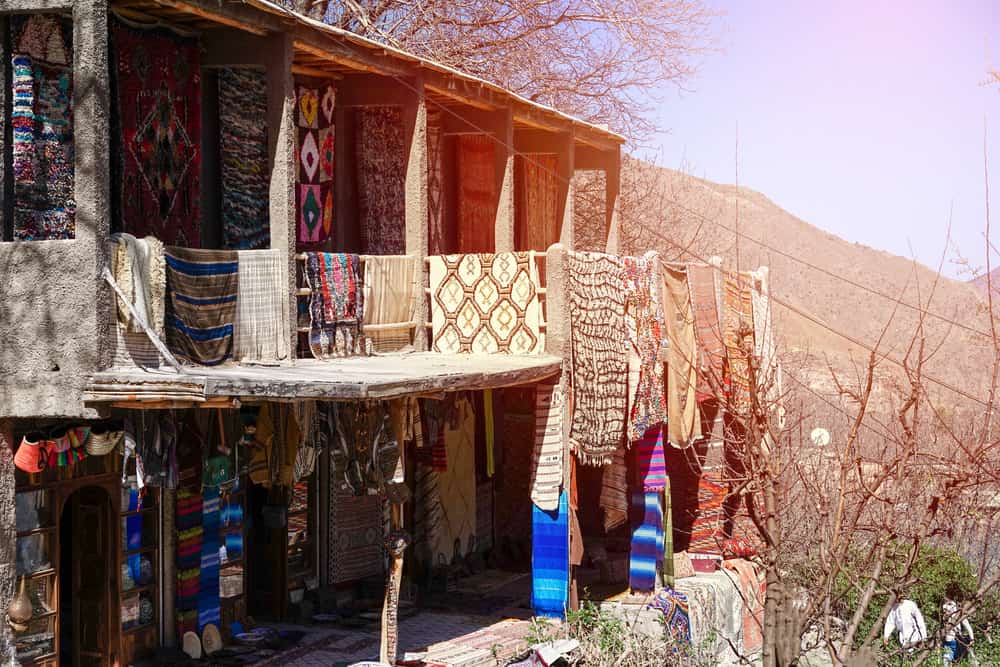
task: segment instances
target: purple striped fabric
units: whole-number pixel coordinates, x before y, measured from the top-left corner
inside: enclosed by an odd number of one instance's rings
[[[661,423],[654,427],[646,430],[642,438],[634,443],[638,474],[644,491],[659,491],[664,489],[666,484],[666,470],[663,446],[663,428]]]

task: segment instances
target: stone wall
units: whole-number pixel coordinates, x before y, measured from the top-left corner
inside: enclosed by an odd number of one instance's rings
[[[15,568],[15,501],[14,496],[15,488],[11,426],[9,421],[0,420],[0,614],[5,619],[0,625],[0,665],[16,665],[14,645],[10,628],[6,622],[6,610],[13,598],[16,579]]]

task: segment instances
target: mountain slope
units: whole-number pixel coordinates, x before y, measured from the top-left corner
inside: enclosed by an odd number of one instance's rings
[[[692,260],[720,254],[729,268],[739,264],[744,270],[767,264],[771,270],[771,288],[777,302],[774,308],[777,333],[786,358],[804,358],[802,371],[814,381],[826,374],[827,362],[841,372],[852,371],[855,363],[866,363],[869,351],[834,332],[845,333],[865,345],[874,346],[881,339],[879,350],[900,361],[907,355],[912,341],[922,339],[928,359],[925,372],[984,397],[993,346],[989,338],[946,321],[951,320],[977,331],[986,332],[989,326],[980,292],[973,285],[945,278],[919,263],[837,237],[799,219],[759,193],[632,161],[625,178],[627,186],[649,194],[638,211],[623,211],[623,219],[633,222],[622,232],[625,247],[630,253],[656,247],[669,258]],[[886,377],[900,377],[901,367],[885,361],[881,366]],[[942,317],[925,317],[921,327],[919,311],[901,304],[917,306]],[[792,311],[801,309],[822,325]],[[740,243],[735,242],[738,208]],[[955,396],[946,391],[941,397]]]

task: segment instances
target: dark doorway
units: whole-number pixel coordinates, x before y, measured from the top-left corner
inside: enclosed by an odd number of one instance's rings
[[[115,587],[115,580],[112,568],[114,527],[111,500],[106,490],[98,487],[86,487],[76,491],[66,499],[60,520],[60,570],[59,574],[60,608],[60,665],[76,667],[85,667],[111,664],[114,660],[111,629],[112,617],[112,593]]]

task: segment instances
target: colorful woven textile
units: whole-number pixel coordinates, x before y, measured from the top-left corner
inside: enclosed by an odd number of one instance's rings
[[[625,437],[628,402],[628,372],[627,337],[625,319],[626,298],[624,266],[619,258],[606,254],[569,252],[568,258],[569,315],[571,328],[571,365],[573,396],[573,411],[570,437],[582,464],[603,465],[609,463],[614,452]]]
[[[726,349],[729,376],[731,384],[728,412],[740,417],[748,416],[751,409],[751,398],[749,356],[754,350],[753,312],[749,278],[746,274],[742,273],[727,273],[724,282],[723,337]]]
[[[688,283],[695,325],[695,338],[697,349],[698,376],[696,394],[698,402],[702,402],[723,396],[725,349],[722,336],[720,312],[721,308],[717,270],[710,266],[692,265],[687,268]]]
[[[72,50],[72,22],[57,15],[34,14],[11,16],[12,74],[11,112],[13,168],[13,240],[72,239],[75,235]]]
[[[334,163],[335,129],[334,125],[335,89],[331,84],[318,87],[298,85],[296,91],[296,110],[298,170],[297,216],[298,222],[298,244],[305,245],[320,243],[330,236],[334,228],[335,205],[334,194]]]
[[[401,110],[396,107],[360,107],[355,110],[355,151],[358,173],[358,190],[363,252],[372,255],[400,255],[405,253],[405,172],[406,154]]]
[[[660,500],[661,492],[633,492],[632,497],[632,511],[633,515],[629,570],[630,574],[630,588],[635,592],[651,592],[655,589],[657,576],[657,567],[663,560],[663,512]]]
[[[569,521],[568,492],[564,490],[560,495],[558,509],[550,512],[542,510],[536,506],[532,506],[532,606],[536,616],[562,618],[568,605],[569,585]]]
[[[288,337],[288,308],[281,289],[285,274],[286,259],[281,250],[238,250],[238,296],[236,304],[234,358],[238,361],[275,361],[288,359],[290,344]]]
[[[493,139],[487,135],[460,135],[457,140],[458,208],[458,250],[462,253],[489,253],[495,250],[495,226],[497,207],[496,176],[496,162]]]
[[[364,263],[363,300],[365,306],[363,316],[363,334],[371,340],[375,352],[395,352],[411,344],[412,323],[415,315],[417,282],[417,260],[412,256],[369,256]]]
[[[201,90],[199,45],[196,39],[182,37],[164,28],[140,29],[113,19],[111,27],[112,69],[116,91],[119,144],[117,183],[122,229],[137,236],[153,235],[168,245],[200,247]]]
[[[356,581],[369,577],[381,575],[383,571],[382,547],[384,539],[382,508],[384,502],[378,495],[356,496],[349,491],[345,491],[331,483],[329,506],[329,528],[328,569],[331,583],[338,584]]]
[[[642,438],[646,430],[667,420],[667,405],[665,391],[663,362],[658,358],[663,338],[663,310],[660,293],[662,288],[659,256],[653,251],[640,258],[622,257],[626,279],[626,305],[625,318],[629,342],[629,404],[628,439],[634,441]]]
[[[544,340],[540,330],[541,310],[538,298],[539,276],[532,253],[499,253],[435,256],[430,258],[431,311],[434,351],[446,353],[491,353],[536,354],[544,348]]]
[[[696,395],[698,376],[696,364],[695,325],[686,273],[663,265],[661,272],[663,283],[662,295],[666,338],[669,342],[667,380],[668,441],[675,447],[686,447],[701,436],[700,423]]]
[[[360,325],[364,315],[363,291],[361,287],[361,265],[358,255],[309,252],[305,264],[306,282],[311,291],[309,306],[310,318],[309,347],[314,358],[321,359],[336,356],[346,356],[363,353],[364,347]]]
[[[269,166],[267,122],[267,87],[265,71],[245,68],[223,68],[218,71],[219,140],[221,183],[221,207],[223,246],[228,249],[260,249],[270,247],[269,220]]]
[[[191,489],[178,489],[175,499],[175,528],[177,532],[176,553],[176,625],[178,632],[187,631],[197,631],[200,584],[200,572],[203,548],[204,530],[202,523],[203,496]]]
[[[695,553],[720,553],[720,543],[724,535],[724,504],[728,491],[721,478],[717,473],[705,473],[699,482],[698,489],[698,507],[697,516],[693,524],[689,551]]]
[[[199,632],[208,624],[220,625],[220,617],[219,580],[220,558],[219,554],[221,537],[220,526],[220,503],[219,488],[207,486],[203,488],[203,504],[202,523],[204,531],[203,535],[198,597],[198,628]]]
[[[541,383],[536,386],[535,433],[531,474],[531,498],[533,503],[542,510],[552,511],[557,509],[563,478],[562,413],[563,401],[562,390],[557,380],[556,382]]]
[[[544,251],[551,245],[560,241],[561,221],[559,217],[559,193],[558,160],[556,155],[544,154],[519,155],[515,156],[515,226],[515,247],[519,250],[529,250]]]
[[[663,615],[666,631],[670,639],[676,642],[691,643],[691,629],[689,605],[687,596],[669,587],[665,587],[658,592],[653,600],[648,604],[649,608],[660,610]]]
[[[643,490],[648,491],[662,491],[665,487],[667,479],[663,445],[663,426],[657,426],[647,430],[641,439],[634,442],[633,447],[636,459],[636,471]]]
[[[166,252],[167,281],[166,338],[172,352],[193,363],[205,365],[217,365],[231,358],[238,289],[238,257],[235,251],[198,250],[168,246]]]
[[[628,518],[629,503],[628,484],[628,470],[626,462],[626,450],[623,442],[613,453],[611,462],[603,467],[602,472],[599,505],[603,511],[603,522],[606,533],[625,524]]]
[[[762,649],[763,641],[763,619],[764,603],[766,595],[766,581],[763,576],[759,576],[755,567],[750,561],[739,558],[723,560],[723,567],[735,573],[738,579],[738,585],[743,604],[742,625],[742,639],[743,649],[746,654],[752,654]]]

